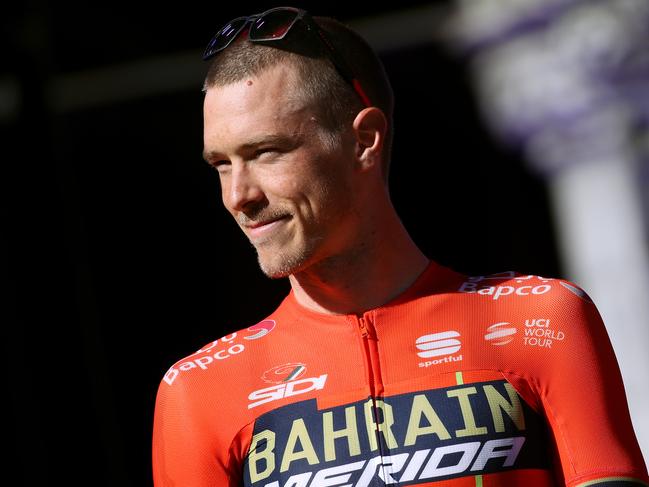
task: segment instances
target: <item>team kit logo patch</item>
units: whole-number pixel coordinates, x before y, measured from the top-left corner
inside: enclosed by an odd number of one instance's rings
[[[305,363],[294,362],[273,367],[262,374],[262,380],[267,383],[275,384],[275,385],[254,391],[249,394],[248,399],[250,402],[247,409],[251,409],[266,403],[315,391],[324,389],[328,375],[324,374],[317,377],[310,377],[302,378],[305,374],[307,369]]]
[[[460,333],[454,330],[450,330],[444,332],[429,334],[418,337],[415,342],[418,356],[427,360],[419,362],[419,367],[428,367],[444,363],[457,362],[463,359],[462,354],[458,354],[462,346]]]
[[[488,327],[487,332],[484,336],[485,340],[496,346],[501,346],[510,343],[514,340],[514,336],[517,332],[517,329],[508,322],[499,322],[501,323],[496,323]]]
[[[527,347],[550,349],[554,347],[560,346],[566,337],[566,333],[555,324],[553,320],[546,318],[529,318],[524,321],[520,327],[522,330],[520,334],[518,328],[515,324],[508,322],[501,322],[493,324],[487,327],[487,332],[484,336],[485,341],[495,346],[500,346],[507,345],[513,342],[517,342]]]
[[[460,385],[379,398],[372,398],[319,410],[315,398],[282,406],[266,413],[256,419],[250,447],[244,466],[244,485],[264,487],[366,486],[390,484],[409,485],[522,468],[547,468],[544,439],[546,435],[542,419],[528,407],[509,383],[501,380]]]

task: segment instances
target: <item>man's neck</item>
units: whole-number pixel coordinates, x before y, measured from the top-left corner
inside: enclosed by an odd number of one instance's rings
[[[370,243],[362,243],[345,254],[331,257],[289,277],[294,294],[299,304],[311,310],[328,314],[359,314],[387,303],[407,289],[428,266],[429,261],[412,240],[399,220],[395,218],[391,225],[383,229],[382,235],[374,236]]]

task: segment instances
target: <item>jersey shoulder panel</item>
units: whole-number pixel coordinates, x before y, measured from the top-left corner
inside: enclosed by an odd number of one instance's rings
[[[551,292],[556,279],[543,277],[535,275],[527,275],[514,271],[506,271],[487,275],[466,276],[457,289],[458,293],[476,294],[482,296],[487,297],[493,301],[506,301],[510,298],[525,296],[532,297],[542,296]]]
[[[175,362],[167,371],[162,378],[162,382],[170,386],[177,381],[186,377],[199,375],[204,371],[211,371],[210,380],[214,379],[213,374],[222,375],[224,379],[228,378],[232,368],[241,365],[233,363],[238,361],[232,359],[248,349],[253,349],[261,345],[258,341],[272,332],[276,326],[276,320],[271,316],[253,325],[225,335],[204,345],[195,352]]]

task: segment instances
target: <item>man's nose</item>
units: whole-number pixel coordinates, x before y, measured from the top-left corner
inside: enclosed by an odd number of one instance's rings
[[[229,187],[227,189],[227,194],[223,195],[227,198],[226,205],[233,211],[242,211],[252,203],[258,203],[264,198],[264,194],[253,172],[246,164],[233,164]]]

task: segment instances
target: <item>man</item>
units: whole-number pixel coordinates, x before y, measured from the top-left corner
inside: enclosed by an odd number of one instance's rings
[[[204,157],[219,173],[223,203],[256,249],[261,270],[271,278],[288,277],[292,292],[265,321],[214,341],[170,368],[161,382],[156,407],[153,446],[154,481],[157,487],[238,485],[274,487],[404,485],[638,486],[649,481],[629,418],[622,382],[606,332],[594,305],[583,291],[568,282],[510,273],[468,278],[428,260],[412,241],[391,204],[387,184],[391,139],[392,93],[379,59],[358,36],[332,19],[312,18],[299,9],[280,8],[232,21],[215,36],[204,56],[211,61],[205,85],[204,124]]]

